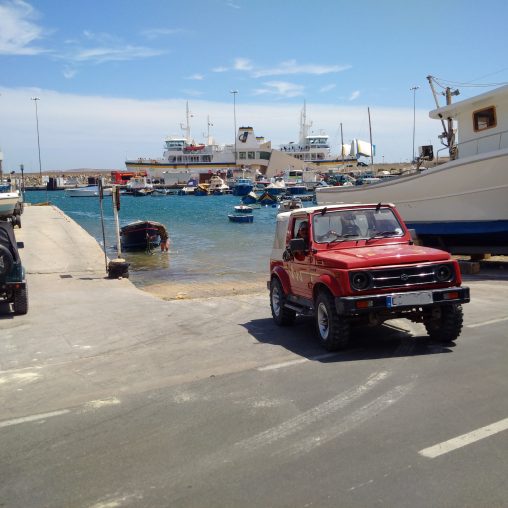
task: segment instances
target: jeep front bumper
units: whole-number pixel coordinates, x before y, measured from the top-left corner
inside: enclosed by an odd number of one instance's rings
[[[347,297],[335,297],[335,304],[338,315],[348,316],[372,312],[387,311],[396,314],[400,311],[408,311],[417,308],[423,308],[442,305],[468,303],[470,299],[469,287],[449,287],[451,288],[392,293],[380,295],[367,295]]]

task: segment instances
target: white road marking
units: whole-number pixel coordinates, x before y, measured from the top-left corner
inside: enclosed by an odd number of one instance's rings
[[[66,414],[71,411],[66,409],[64,410],[54,411],[52,412],[29,416],[0,422],[0,428],[11,426],[23,423],[36,421],[45,419]]]
[[[385,371],[383,371],[372,374],[364,384],[350,389],[325,402],[298,415],[278,425],[242,441],[235,444],[239,448],[246,449],[250,451],[259,447],[268,445],[280,439],[284,438],[301,430],[324,418],[328,415],[348,405],[370,390],[380,382],[387,378],[389,374]]]
[[[485,326],[492,324],[495,324],[501,322],[508,321],[508,317],[503,318],[495,319],[478,323],[470,324],[471,325],[466,325],[467,328],[475,328]]]
[[[435,458],[439,456],[450,452],[473,443],[491,436],[508,429],[508,417],[502,420],[449,440],[427,448],[419,451],[418,453],[423,456],[429,458]]]
[[[359,425],[374,417],[397,402],[409,392],[414,387],[414,383],[410,383],[406,385],[401,385],[396,387],[348,415],[334,425],[333,424],[307,438],[295,443],[279,453],[282,454],[296,455],[304,453],[308,453],[317,447],[327,443],[345,433],[350,431]]]
[[[265,371],[274,370],[304,363],[311,361],[318,361],[329,358],[337,356],[337,353],[326,353],[328,354],[319,355],[314,357],[298,359],[260,367],[256,370],[261,371]]]

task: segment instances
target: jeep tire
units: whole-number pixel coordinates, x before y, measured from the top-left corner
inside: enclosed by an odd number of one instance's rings
[[[424,318],[424,324],[428,334],[431,339],[442,343],[449,343],[455,341],[459,336],[461,332],[463,324],[463,313],[462,306],[457,304],[443,305],[438,309],[437,316],[434,315]]]
[[[350,326],[349,322],[337,314],[334,303],[333,298],[329,292],[325,291],[320,291],[317,296],[315,303],[315,321],[316,329],[319,341],[322,346],[329,351],[334,351],[345,348],[349,342]]]
[[[274,277],[271,281],[270,286],[270,302],[271,312],[275,323],[279,326],[287,326],[293,324],[296,317],[296,313],[294,310],[286,308],[286,296],[278,278]]]
[[[17,288],[13,290],[13,309],[15,313],[20,315],[22,314],[26,314],[28,310],[28,295],[27,286],[23,287]]]
[[[0,245],[0,276],[8,275],[13,266],[13,261],[14,263],[13,257],[9,249],[3,245]]]

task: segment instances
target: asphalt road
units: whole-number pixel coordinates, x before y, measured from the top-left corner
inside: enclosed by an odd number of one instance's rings
[[[30,310],[26,316],[0,315],[0,507],[100,507],[157,506],[180,507],[500,507],[508,505],[508,371],[507,367],[508,279],[501,269],[467,278],[473,301],[465,307],[465,327],[456,345],[446,348],[427,339],[422,326],[399,320],[381,328],[358,329],[350,349],[331,355],[318,348],[311,319],[300,319],[292,328],[278,329],[271,320],[267,295],[164,302],[134,288],[129,281],[104,279],[104,259],[96,243],[70,219],[51,207],[28,207],[23,216],[23,228],[16,233],[26,243],[21,255],[28,270]]]

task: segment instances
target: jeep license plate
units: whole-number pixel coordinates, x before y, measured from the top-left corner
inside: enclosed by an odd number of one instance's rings
[[[406,293],[391,295],[387,297],[387,307],[409,306],[430,304],[433,303],[433,298],[432,293],[428,291],[424,292],[418,292]]]

